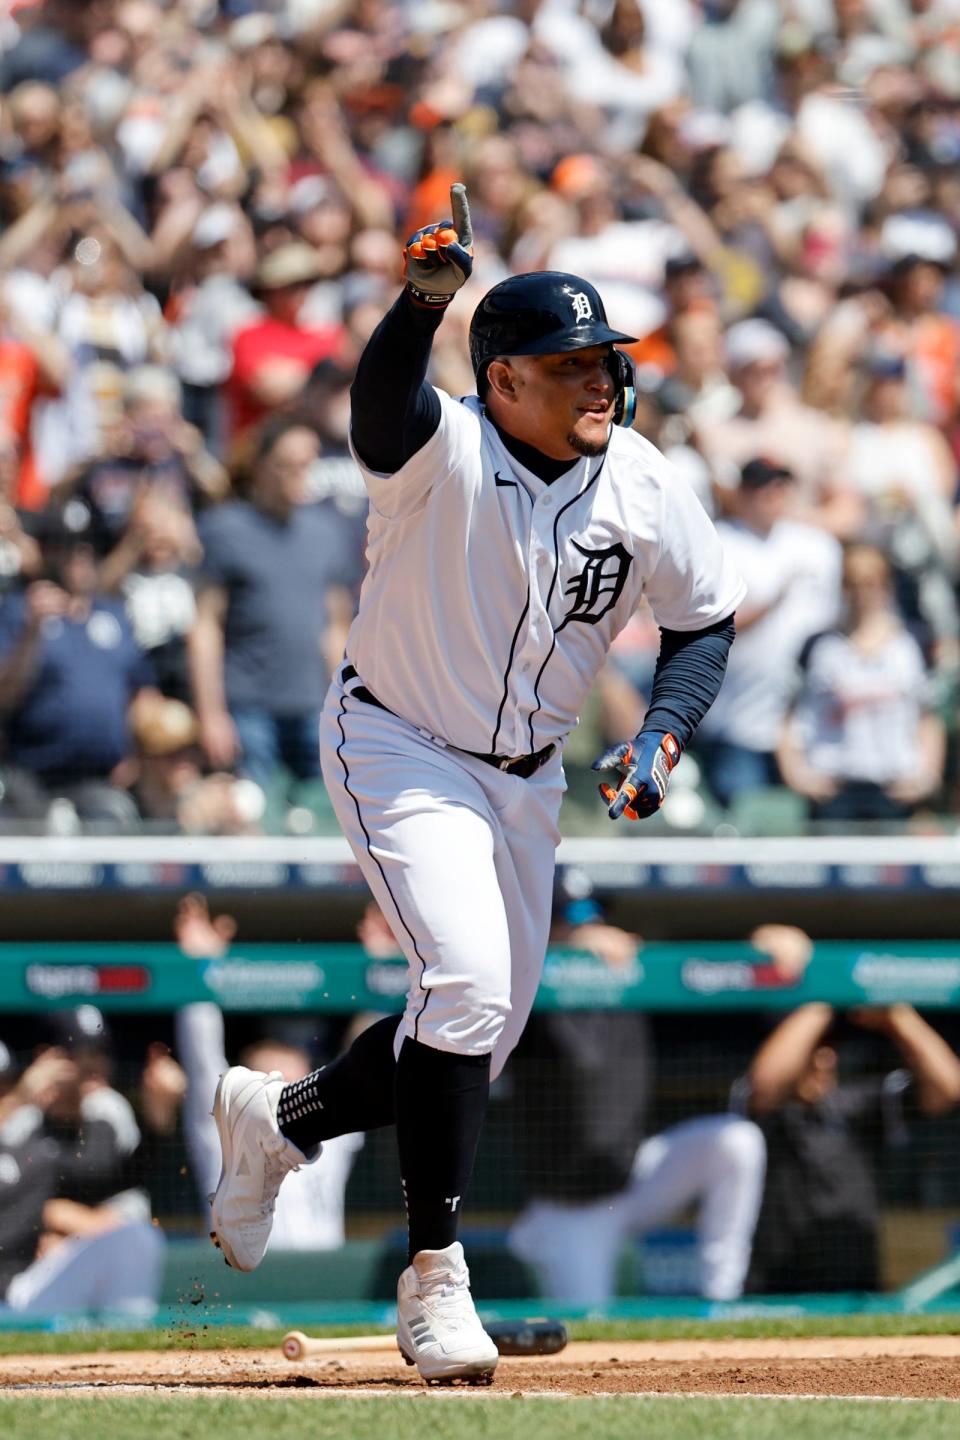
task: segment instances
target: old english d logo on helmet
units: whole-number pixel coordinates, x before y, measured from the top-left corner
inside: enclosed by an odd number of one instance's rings
[[[583,292],[579,292],[573,295],[572,300],[575,321],[590,320],[593,318],[593,314],[588,296]]]
[[[497,356],[559,353],[603,343],[630,343],[637,338],[612,329],[608,324],[603,304],[596,289],[585,279],[568,273],[547,271],[513,276],[493,287],[481,301],[474,314],[470,330],[470,352],[475,374]]]
[[[471,359],[481,394],[487,365],[496,357],[561,353],[600,344],[632,343],[637,338],[610,328],[602,301],[595,287],[582,277],[563,272],[546,271],[515,275],[493,287],[481,301],[472,318],[469,340]],[[612,367],[618,388],[616,423],[623,423],[625,413],[633,413],[624,391],[630,362],[624,355],[623,364]]]

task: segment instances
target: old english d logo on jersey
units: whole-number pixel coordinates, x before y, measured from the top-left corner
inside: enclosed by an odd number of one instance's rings
[[[621,544],[617,543],[605,549],[591,551],[570,540],[574,548],[587,559],[582,571],[564,586],[565,594],[572,597],[573,603],[558,629],[573,621],[595,625],[615,605],[623,589],[632,557]]]
[[[349,636],[349,660],[366,689],[416,730],[472,752],[520,757],[569,734],[611,641],[646,593],[654,621],[668,629],[701,629],[730,614],[745,592],[699,499],[654,447],[634,431],[612,430],[604,456],[582,457],[547,487],[508,453],[478,396],[455,400],[437,389],[443,422],[430,441],[392,476],[361,468],[371,499],[363,599]],[[572,285],[560,308],[583,337],[593,322],[573,323],[573,295],[584,292],[596,317],[598,301],[585,283]],[[433,989],[425,1016],[440,999]]]

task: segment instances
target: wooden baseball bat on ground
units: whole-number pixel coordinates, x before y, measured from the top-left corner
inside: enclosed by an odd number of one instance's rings
[[[348,1352],[388,1352],[397,1350],[395,1334],[385,1334],[325,1337],[311,1337],[300,1331],[291,1331],[283,1338],[282,1347],[285,1358],[292,1362],[310,1358]]]
[[[538,1355],[558,1353],[567,1345],[567,1330],[561,1322],[547,1319],[490,1322],[485,1328],[502,1355]],[[284,1356],[291,1362],[348,1352],[371,1352],[390,1353],[397,1349],[395,1335],[388,1334],[324,1337],[310,1337],[299,1331],[291,1331],[283,1338],[282,1347]]]

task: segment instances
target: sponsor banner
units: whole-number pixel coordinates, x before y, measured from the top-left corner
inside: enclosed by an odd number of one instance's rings
[[[907,1001],[923,1004],[940,1003],[948,1006],[956,1003],[960,993],[960,945],[955,955],[922,955],[867,951],[857,957],[852,968],[852,981],[875,1003]]]
[[[257,859],[220,859],[200,864],[161,861],[91,862],[80,859],[40,859],[0,865],[0,892],[182,892],[188,889],[229,893],[308,891],[316,893],[352,892],[365,888],[358,866],[344,863],[293,863],[269,858],[269,854]],[[801,851],[795,859],[779,859],[742,864],[672,862],[655,864],[619,861],[588,862],[577,866],[604,894],[625,894],[643,889],[696,894],[817,891],[863,894],[885,891],[924,891],[942,893],[960,890],[960,863],[912,864],[831,864],[804,859]]]
[[[195,865],[170,862],[137,861],[121,863],[91,863],[80,860],[33,861],[0,867],[0,890],[76,892],[95,890],[134,892],[197,890],[203,892],[286,891],[290,890],[355,891],[365,884],[358,866],[342,864],[287,864],[266,858],[258,860],[225,860]]]
[[[200,978],[225,1010],[301,1010],[311,1006],[311,997],[324,989],[326,974],[324,967],[315,961],[307,958],[284,960],[238,956],[211,961],[202,969]]]
[[[115,996],[145,996],[151,987],[151,971],[144,964],[102,964],[39,963],[26,965],[25,986],[28,993],[46,999]]]
[[[547,954],[538,1000],[538,1008],[553,1009],[610,1009],[631,1006],[642,1009],[646,969],[641,955],[626,967],[609,967],[590,953],[557,949]]]
[[[369,958],[358,944],[248,945],[219,959],[200,960],[185,956],[174,945],[152,944],[0,944],[0,1011],[17,1012],[58,1008],[93,999],[102,1009],[167,1011],[198,1000],[214,1000],[228,1011],[311,1011],[400,1010],[409,984],[405,961]],[[803,975],[781,973],[771,959],[743,943],[716,943],[650,944],[627,966],[610,967],[592,954],[558,947],[548,953],[536,1004],[539,1009],[784,1010],[810,1000],[824,1000],[839,1007],[907,1001],[926,1008],[960,1008],[960,943],[908,942],[879,947],[871,943],[827,943],[818,945]]]
[[[681,982],[688,991],[707,996],[752,993],[763,991],[791,991],[797,989],[799,978],[783,976],[772,963],[763,959],[724,960],[693,957],[681,964]]]

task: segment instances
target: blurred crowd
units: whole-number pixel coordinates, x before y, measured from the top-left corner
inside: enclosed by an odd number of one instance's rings
[[[478,259],[435,340],[432,380],[455,395],[473,390],[465,335],[478,296],[510,272],[567,269],[597,284],[614,325],[637,336],[638,424],[677,464],[717,519],[749,588],[724,689],[654,826],[748,831],[820,824],[949,827],[957,810],[956,719],[960,639],[957,467],[960,456],[960,0],[178,0],[9,0],[0,38],[0,827],[53,832],[305,833],[331,824],[316,759],[316,716],[328,673],[341,654],[363,574],[365,498],[348,446],[349,384],[363,344],[399,289],[404,237],[447,213],[452,180],[468,183]],[[581,763],[639,725],[656,657],[657,628],[640,612],[621,638],[568,751],[568,832],[605,821]]]

